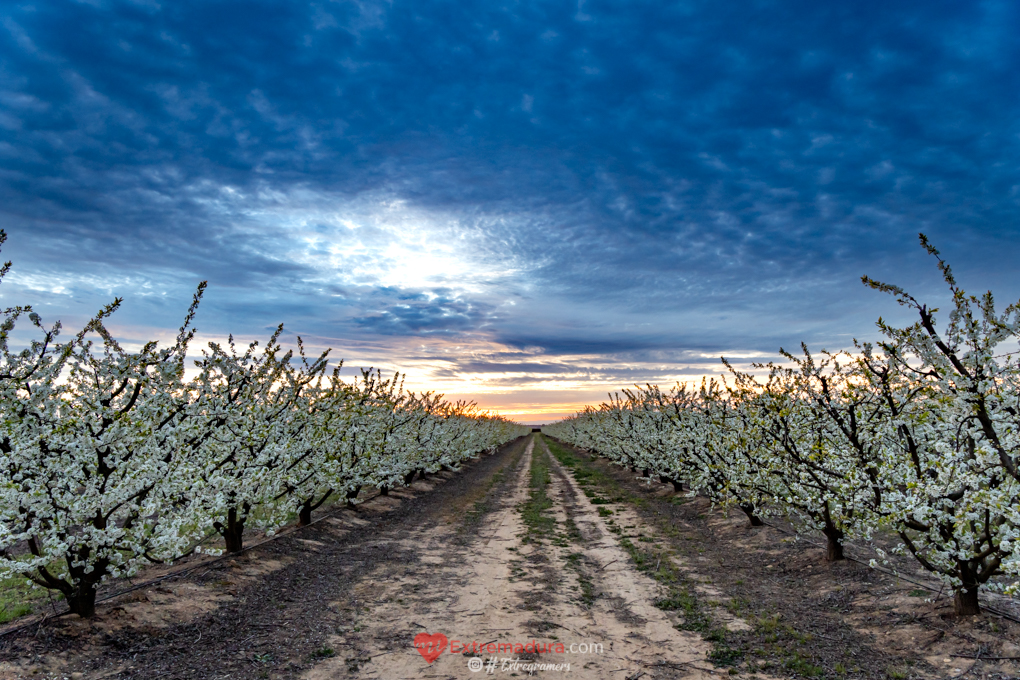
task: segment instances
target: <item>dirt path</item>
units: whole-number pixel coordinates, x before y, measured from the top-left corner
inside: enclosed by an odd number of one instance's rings
[[[652,604],[663,594],[654,580],[638,571],[594,506],[574,481],[550,455],[542,439],[531,439],[521,460],[504,477],[489,510],[467,533],[455,523],[432,527],[426,535],[400,544],[399,551],[417,551],[419,569],[410,570],[384,563],[365,577],[356,589],[359,601],[364,603],[358,624],[331,638],[328,645],[338,653],[309,670],[303,677],[312,680],[347,677],[387,679],[433,677],[478,677],[469,664],[506,677],[515,670],[520,675],[621,680],[635,676],[705,678],[719,673],[706,659],[710,647],[699,635],[674,628],[677,619]],[[529,499],[533,500],[536,460],[550,472],[543,492],[550,503],[538,514],[547,526],[544,531],[528,523]],[[410,645],[415,633],[444,634],[449,642],[444,652],[430,664]],[[510,668],[514,659],[539,666]],[[537,653],[526,644],[537,641]]]

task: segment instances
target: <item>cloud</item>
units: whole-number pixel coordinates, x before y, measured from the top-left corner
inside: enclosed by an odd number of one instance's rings
[[[409,347],[437,339],[461,349],[457,374],[495,347],[549,357],[592,356],[595,365],[729,353],[768,353],[803,340],[832,347],[873,332],[873,319],[902,312],[858,283],[861,273],[892,280],[925,297],[944,299],[937,273],[915,243],[918,230],[931,234],[967,287],[1020,296],[1013,272],[1018,250],[1020,49],[1011,32],[1018,11],[1014,3],[862,2],[844,6],[803,2],[646,4],[613,0],[583,5],[407,2],[229,2],[9,4],[0,10],[0,214],[16,269],[2,297],[28,296],[57,316],[79,318],[113,295],[125,295],[124,326],[173,327],[197,281],[211,281],[204,321],[209,332],[255,333],[280,321],[309,338],[411,359]],[[439,380],[447,364],[420,365]]]
[[[429,334],[454,335],[459,331],[474,330],[484,327],[485,322],[491,319],[491,311],[470,302],[452,297],[440,297],[420,293],[412,295],[400,295],[400,300],[387,308],[363,317],[356,319],[355,323],[361,328],[384,335]]]

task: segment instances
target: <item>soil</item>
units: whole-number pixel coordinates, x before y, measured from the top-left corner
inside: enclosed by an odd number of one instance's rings
[[[376,678],[563,677],[629,680],[658,678],[785,677],[880,678],[939,677],[1016,678],[1018,662],[989,657],[1020,656],[1020,625],[992,614],[958,620],[946,596],[929,603],[911,584],[853,562],[825,563],[823,547],[795,540],[774,526],[751,528],[742,513],[730,514],[590,455],[533,434],[452,472],[444,472],[384,496],[374,494],[354,510],[340,508],[321,514],[316,524],[286,533],[235,558],[200,564],[201,568],[100,604],[95,619],[55,618],[0,638],[0,678]],[[446,647],[430,664],[413,644],[421,633],[446,636]]]

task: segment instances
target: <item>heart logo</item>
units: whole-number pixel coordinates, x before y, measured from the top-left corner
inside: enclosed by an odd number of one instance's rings
[[[429,664],[439,657],[446,648],[448,643],[448,639],[444,634],[438,633],[434,634],[420,633],[414,637],[414,646]]]

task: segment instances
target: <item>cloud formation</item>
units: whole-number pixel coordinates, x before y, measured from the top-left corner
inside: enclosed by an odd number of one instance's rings
[[[835,348],[873,333],[872,321],[897,309],[858,282],[861,274],[894,280],[926,296],[943,295],[933,268],[915,244],[918,230],[930,234],[969,286],[1020,296],[1014,276],[1020,193],[1020,59],[1016,3],[862,2],[850,4],[590,1],[501,5],[482,1],[173,2],[97,0],[92,2],[9,4],[0,9],[0,214],[16,269],[3,298],[29,299],[64,319],[85,315],[113,295],[125,295],[124,328],[173,328],[198,280],[212,283],[200,323],[205,332],[255,335],[278,322],[360,361],[408,362],[439,381],[470,374],[496,392],[524,383],[607,385],[716,369],[719,355],[769,356],[802,340]],[[441,346],[444,361],[429,363],[419,355]]]

